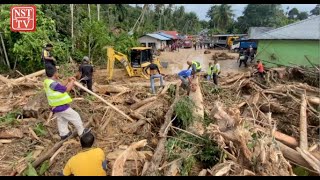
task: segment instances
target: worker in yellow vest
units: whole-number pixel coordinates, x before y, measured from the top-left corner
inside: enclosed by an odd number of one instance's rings
[[[187,61],[188,66],[189,65],[188,69],[192,68],[192,75],[194,79],[195,74],[201,71],[201,64],[199,62],[195,61]]]
[[[218,76],[221,72],[220,67],[220,63],[219,65],[218,60],[214,60],[213,74],[212,75],[214,84],[217,85],[218,85]]]
[[[207,72],[207,77],[206,77],[209,82],[212,76],[214,67],[210,61],[209,66]]]
[[[56,81],[59,80],[58,73],[55,67],[49,66],[46,70],[46,74],[48,78],[44,80],[44,88],[48,102],[50,106],[52,111],[57,118],[57,123],[59,134],[62,140],[66,139],[72,134],[68,128],[68,122],[71,122],[75,127],[79,136],[80,136],[90,131],[89,129],[84,129],[83,123],[79,114],[71,108],[69,104],[73,101],[72,100],[68,93],[73,87],[76,80],[73,76],[68,79],[68,84],[65,86]]]

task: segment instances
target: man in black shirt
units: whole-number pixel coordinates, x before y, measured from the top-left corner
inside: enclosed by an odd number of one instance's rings
[[[154,63],[153,59],[150,65],[146,67],[145,72],[147,74],[148,74],[147,71],[150,67],[150,81],[151,85],[152,93],[155,94],[155,90],[154,79],[156,78],[160,78],[160,86],[163,87],[163,77],[157,65],[155,64]]]
[[[92,91],[92,81],[93,71],[93,67],[90,63],[89,65],[89,59],[86,55],[85,57],[84,55],[83,62],[80,66],[79,68],[79,72],[81,76],[80,79],[82,80],[80,81],[83,85],[87,85],[87,88]]]
[[[51,53],[53,46],[52,44],[47,44],[45,48],[42,51],[41,57],[43,62],[45,66],[46,71],[48,67],[48,66],[55,67],[56,65],[56,59],[53,57],[52,57]]]

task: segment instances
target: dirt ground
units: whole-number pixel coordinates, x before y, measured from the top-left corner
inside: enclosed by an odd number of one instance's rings
[[[245,72],[249,70],[249,69],[242,66],[240,69],[238,66],[239,64],[237,63],[238,53],[230,53],[226,50],[208,50],[212,53],[208,54],[204,54],[205,49],[199,49],[195,50],[192,48],[188,49],[179,49],[179,51],[171,52],[161,52],[159,58],[161,62],[168,62],[168,67],[162,69],[162,73],[167,75],[171,75],[176,74],[182,70],[186,69],[188,67],[187,62],[194,60],[200,62],[202,67],[202,71],[206,73],[208,66],[209,62],[213,62],[212,55],[216,53],[222,53],[222,52],[226,53],[230,56],[234,56],[234,59],[221,60],[219,61],[221,68],[221,76],[225,76],[229,73]],[[148,80],[137,77],[134,77],[129,79],[127,74],[124,69],[115,69],[114,71],[113,82],[120,83],[148,82]],[[106,84],[106,76],[107,72],[106,69],[100,69],[95,71],[95,81],[102,84]]]

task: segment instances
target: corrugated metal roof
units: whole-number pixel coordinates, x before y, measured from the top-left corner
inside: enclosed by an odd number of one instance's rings
[[[292,39],[301,40],[305,39],[314,40],[320,40],[320,15],[318,16],[312,17],[305,20],[304,20],[281,27],[270,31],[265,32],[263,35],[254,38],[257,39]]]
[[[168,38],[158,34],[153,33],[151,34],[145,34],[148,36],[152,37],[156,39],[166,41],[171,39]]]
[[[161,32],[156,33],[158,34],[165,37],[172,39],[174,39],[174,37],[168,34]]]
[[[250,27],[248,33],[248,39],[255,39],[255,38],[260,36],[264,34],[266,32],[274,29],[276,28],[270,27]]]
[[[213,37],[223,37],[236,36],[244,36],[248,34],[221,34],[219,35],[213,35]]]

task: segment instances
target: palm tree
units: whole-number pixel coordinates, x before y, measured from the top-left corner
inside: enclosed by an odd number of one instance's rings
[[[231,6],[227,4],[223,4],[218,7],[217,6],[217,11],[213,12],[214,13],[213,18],[214,16],[214,21],[217,22],[217,27],[221,29],[226,29],[227,27],[231,22],[232,18],[235,15],[232,13]]]
[[[207,13],[207,17],[211,18],[211,26],[213,25],[214,28],[218,28],[224,30],[226,29],[228,25],[232,22],[232,17],[233,19],[234,14],[232,13],[231,6],[227,4],[224,4],[220,5],[215,5],[211,7]]]

